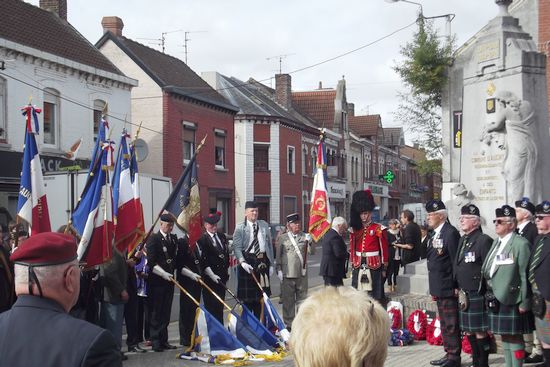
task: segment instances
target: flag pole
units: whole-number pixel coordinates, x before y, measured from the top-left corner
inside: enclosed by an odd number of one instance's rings
[[[239,299],[237,297],[225,284],[221,283],[219,283],[235,300],[238,304],[242,304],[242,301]]]
[[[210,292],[213,294],[216,299],[220,302],[230,311],[233,309],[225,302],[225,301],[221,299],[221,297],[212,290],[202,279],[198,279],[198,282],[203,286]]]
[[[265,292],[263,288],[260,284],[255,275],[253,269],[252,272],[250,274],[253,278],[256,284],[260,289],[263,292]]]
[[[171,282],[175,285],[186,295],[194,302],[197,307],[200,307],[200,303],[184,288],[172,277],[171,280]]]

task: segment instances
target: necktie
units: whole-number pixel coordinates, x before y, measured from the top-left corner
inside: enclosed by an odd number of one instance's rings
[[[223,251],[224,249],[216,233],[215,232],[213,236],[216,243],[219,248],[219,249]]]
[[[253,224],[253,237],[252,244],[254,253],[257,257],[260,253],[260,248],[258,238],[258,233],[259,229],[257,223]]]
[[[461,247],[458,253],[459,255],[459,259],[464,258],[464,253],[467,247],[467,242],[468,244],[469,239],[468,235],[465,235],[462,242]]]
[[[528,279],[531,284],[535,284],[535,268],[539,265],[541,258],[541,254],[544,242],[544,237],[540,239],[539,240],[536,245],[531,263],[529,267],[528,275]]]

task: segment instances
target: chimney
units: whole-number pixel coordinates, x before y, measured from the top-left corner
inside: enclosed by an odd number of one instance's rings
[[[354,103],[347,103],[348,115],[348,116],[353,117],[355,116],[354,111]]]
[[[122,30],[124,26],[122,19],[116,16],[105,16],[107,17],[103,17],[101,23],[103,27],[104,33],[107,33],[108,31],[112,32],[115,36],[120,37],[122,36]]]
[[[291,99],[292,98],[291,93],[291,76],[288,74],[275,74],[276,94],[276,102],[283,106],[287,110],[289,110],[292,104]]]
[[[320,90],[323,89],[322,85],[322,81],[319,81],[318,89]]]
[[[39,3],[40,8],[54,13],[64,20],[67,20],[67,0],[40,0]]]

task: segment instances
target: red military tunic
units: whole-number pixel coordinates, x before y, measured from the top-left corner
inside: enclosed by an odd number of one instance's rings
[[[356,232],[352,232],[350,236],[350,259],[354,268],[359,268],[361,264],[361,258],[365,258],[364,264],[365,262],[368,268],[373,269],[378,269],[382,264],[387,267],[388,263],[388,244],[386,230],[381,224],[376,223],[372,223],[367,227]]]

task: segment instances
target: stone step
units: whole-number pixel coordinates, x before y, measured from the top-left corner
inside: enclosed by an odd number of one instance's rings
[[[397,277],[397,289],[398,293],[403,294],[408,294],[408,293],[424,295],[429,295],[429,290],[428,275],[422,274],[402,274]]]
[[[427,262],[426,258],[406,265],[405,269],[405,273],[408,274],[413,274],[428,275]]]

